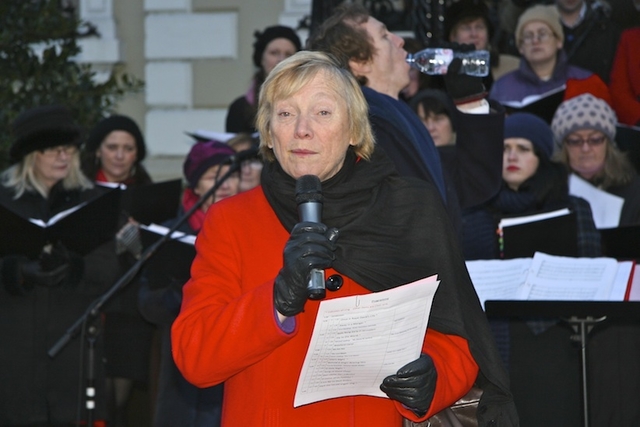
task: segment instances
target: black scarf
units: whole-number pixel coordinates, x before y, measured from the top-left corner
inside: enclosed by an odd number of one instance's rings
[[[420,228],[416,229],[412,218],[417,216],[415,207],[416,187],[399,178],[392,163],[380,152],[375,152],[371,161],[357,160],[355,154],[349,149],[343,168],[334,176],[321,184],[324,198],[322,222],[329,227],[336,227],[339,231],[334,268],[339,272],[352,278],[372,292],[376,292],[402,285],[429,275],[419,257],[424,251],[407,252],[410,247],[418,249],[426,237]],[[267,199],[285,228],[290,231],[299,220],[295,198],[295,180],[284,172],[277,161],[266,165],[262,173],[262,185]]]
[[[481,404],[483,415],[480,419],[501,419],[497,426],[516,425],[515,409],[508,388],[508,381],[483,313],[456,244],[456,238],[438,193],[433,185],[417,179],[400,178],[391,162],[379,149],[375,151],[370,161],[359,159],[350,150],[340,171],[333,177],[322,183],[324,200],[322,220],[327,226],[338,228],[339,232],[334,269],[374,292],[396,287],[438,273],[441,283],[435,297],[428,326],[443,333],[458,335],[468,340],[471,351],[481,371],[477,381],[484,391]],[[295,201],[295,180],[284,172],[276,161],[264,165],[261,179],[262,187],[268,201],[285,228],[290,231],[298,221],[297,208]]]

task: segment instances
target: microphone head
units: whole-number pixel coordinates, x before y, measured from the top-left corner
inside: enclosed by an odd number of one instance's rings
[[[302,203],[313,202],[322,203],[323,201],[322,188],[320,180],[316,175],[305,175],[296,180],[296,202],[298,205]]]

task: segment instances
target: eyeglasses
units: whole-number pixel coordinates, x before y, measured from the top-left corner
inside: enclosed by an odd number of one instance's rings
[[[597,146],[602,144],[606,141],[606,136],[601,135],[599,136],[592,136],[588,138],[575,137],[567,138],[564,141],[568,146],[573,147],[582,147],[586,142],[590,146]]]
[[[77,150],[77,146],[72,144],[67,145],[61,145],[53,147],[46,148],[40,151],[46,156],[55,157],[64,152],[68,156],[75,154]]]
[[[524,33],[522,37],[522,42],[525,44],[533,44],[534,40],[536,40],[539,42],[543,42],[547,41],[550,37],[555,36],[553,32],[543,30],[536,33]]]

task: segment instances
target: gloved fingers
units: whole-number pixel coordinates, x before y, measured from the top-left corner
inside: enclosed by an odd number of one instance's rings
[[[389,388],[393,388],[398,390],[414,388],[422,386],[427,381],[427,377],[426,373],[425,374],[407,377],[399,377],[398,375],[394,375],[386,377],[383,381],[383,385]]]
[[[460,58],[453,58],[453,59],[448,66],[447,71],[447,75],[456,75],[460,73],[460,70],[462,66],[462,59]]]
[[[291,232],[291,237],[306,233],[313,233],[323,235],[327,232],[327,227],[324,223],[310,222],[298,222],[293,228]]]
[[[397,372],[397,377],[406,377],[414,375],[426,373],[435,368],[432,360],[430,356],[426,354],[422,354],[419,358],[407,364],[400,368]]]
[[[334,227],[330,227],[325,234],[325,236],[331,243],[335,244],[339,236],[339,230]]]

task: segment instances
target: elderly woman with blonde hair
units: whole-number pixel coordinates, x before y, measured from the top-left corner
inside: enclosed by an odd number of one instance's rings
[[[172,329],[173,356],[186,379],[203,388],[224,382],[223,421],[225,426],[400,426],[403,418],[422,422],[464,396],[477,380],[489,398],[479,416],[483,425],[516,425],[507,413],[512,407],[507,380],[489,330],[437,190],[423,181],[401,179],[390,160],[376,147],[368,118],[367,104],[356,79],[325,53],[302,51],[279,63],[269,75],[261,90],[257,121],[265,163],[260,186],[211,206],[198,238],[191,279],[184,287],[182,309]],[[294,407],[294,396],[321,300],[308,298],[307,286],[312,270],[326,270],[326,300],[385,291],[438,273],[441,282],[434,301],[426,335],[420,338],[421,355],[384,379],[379,386],[386,398],[352,394]],[[321,183],[323,196],[322,223],[298,219],[296,190],[299,180],[310,175],[316,176]],[[349,364],[362,362],[359,358],[349,358]],[[343,381],[341,376],[326,381]]]

